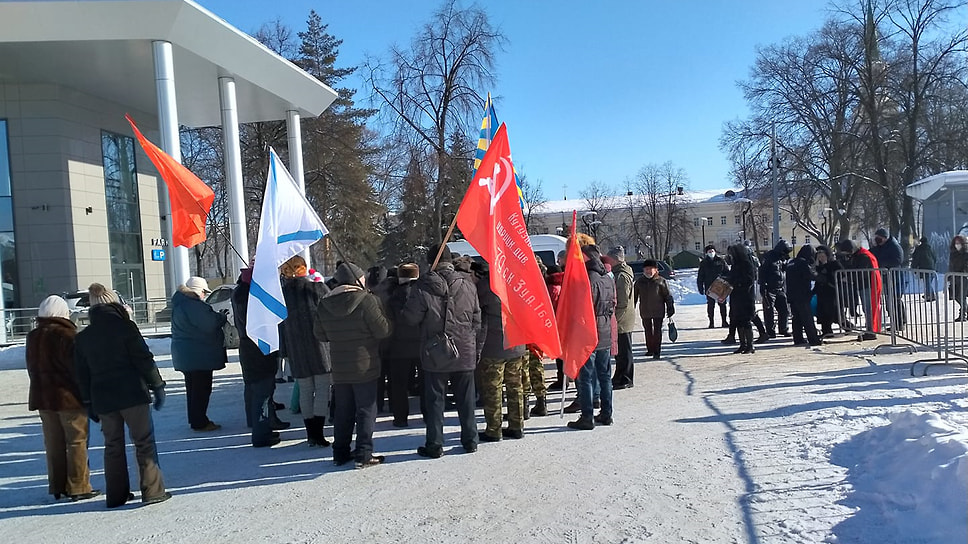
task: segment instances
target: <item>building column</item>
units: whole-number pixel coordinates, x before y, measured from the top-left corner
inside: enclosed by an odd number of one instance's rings
[[[175,89],[172,44],[166,41],[153,41],[152,46],[157,94],[159,127],[161,148],[175,160],[181,162],[179,129]],[[190,276],[187,247],[175,247],[171,243],[166,263],[167,289],[167,293],[172,293],[177,286],[184,284]],[[164,232],[167,239],[172,242],[172,227],[171,208],[166,185],[160,191],[162,197],[160,205],[164,220]],[[164,185],[164,180],[159,180],[160,185]]]
[[[230,262],[240,269],[248,267],[249,254],[245,211],[240,142],[235,83],[232,77],[220,77],[218,81],[221,110],[222,133],[224,150],[224,162],[231,243],[237,252],[231,251]]]
[[[295,110],[287,110],[287,128],[290,172],[300,190],[301,193],[305,195],[305,187],[300,114]],[[312,268],[309,247],[299,254],[305,259],[308,268]]]

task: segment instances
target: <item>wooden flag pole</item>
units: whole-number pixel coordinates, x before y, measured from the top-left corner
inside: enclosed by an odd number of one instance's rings
[[[447,243],[452,235],[456,225],[457,218],[457,214],[455,214],[453,219],[445,236],[438,249],[437,255],[436,255],[431,267],[431,270],[435,270],[437,266],[445,248]]]

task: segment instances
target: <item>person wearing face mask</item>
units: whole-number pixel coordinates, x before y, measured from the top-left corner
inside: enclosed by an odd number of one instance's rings
[[[817,319],[821,327],[820,334],[825,337],[833,336],[832,324],[843,322],[838,312],[836,287],[838,279],[835,272],[844,268],[842,263],[834,259],[830,249],[825,246],[819,246],[816,250],[817,263],[816,268],[817,276],[812,293],[817,296]]]
[[[705,294],[709,288],[717,278],[725,275],[729,269],[725,260],[717,254],[715,246],[708,244],[705,248],[705,256],[701,261],[698,271],[697,278],[697,285],[699,293]],[[715,328],[714,318],[715,310],[718,301],[715,298],[707,296],[706,305],[707,303],[708,328]],[[718,302],[721,321],[721,326],[728,329],[726,302]]]
[[[892,236],[886,228],[880,228],[875,231],[874,244],[869,251],[876,259],[882,269],[896,269],[904,265],[904,252],[898,240]],[[906,323],[906,310],[903,301],[905,286],[903,276],[895,270],[893,274],[894,288],[886,290],[887,302],[893,312],[891,325],[898,331],[902,330]],[[887,280],[887,272],[882,272],[883,281]]]
[[[950,246],[949,266],[948,273],[964,273],[968,272],[968,248],[965,237],[961,235],[957,235],[953,239]],[[966,282],[964,277],[954,276],[949,279],[948,292],[949,298],[957,303],[959,307],[959,312],[954,321],[963,321],[968,320],[968,310],[965,306],[968,293]]]

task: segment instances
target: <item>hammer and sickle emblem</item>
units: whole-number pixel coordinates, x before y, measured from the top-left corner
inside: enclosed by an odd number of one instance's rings
[[[490,207],[489,212],[492,216],[497,203],[501,197],[514,183],[513,167],[508,159],[504,157],[500,157],[494,165],[493,172],[491,177],[481,178],[478,182],[479,186],[486,186],[490,196]]]

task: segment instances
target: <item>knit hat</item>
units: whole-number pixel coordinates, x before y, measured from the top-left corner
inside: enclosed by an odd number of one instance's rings
[[[38,317],[53,317],[70,318],[70,310],[67,303],[62,297],[55,295],[51,295],[44,300],[39,306],[38,311]]]
[[[648,259],[643,262],[643,268],[658,268],[658,265],[656,260],[652,259]]]
[[[185,287],[199,296],[199,298],[204,299],[211,291],[205,279],[197,276],[192,276],[185,283]]]
[[[419,278],[419,267],[414,263],[406,263],[397,267],[397,277],[399,283],[405,283]]]
[[[704,247],[704,252],[707,252],[711,250],[716,250],[716,249],[715,245],[708,245]]]
[[[874,234],[875,237],[881,237],[886,239],[890,238],[890,234],[886,228],[880,227],[882,228],[877,229]]]
[[[427,260],[428,264],[433,264],[441,245],[435,244],[428,249],[427,256]],[[444,244],[443,250],[440,256],[439,263],[448,263],[453,261],[453,257],[448,247]]]
[[[621,262],[625,260],[625,250],[623,246],[619,245],[611,248],[608,252],[608,257],[618,262]]]
[[[836,245],[837,251],[839,252],[852,254],[856,251],[856,247],[853,241],[849,239],[844,239],[839,241]]]
[[[344,262],[337,269],[334,278],[338,285],[354,285],[363,286],[365,273],[360,267],[352,263]]]
[[[89,304],[91,307],[101,304],[121,303],[116,293],[112,290],[105,288],[105,286],[99,283],[93,283],[88,287],[89,299]]]

